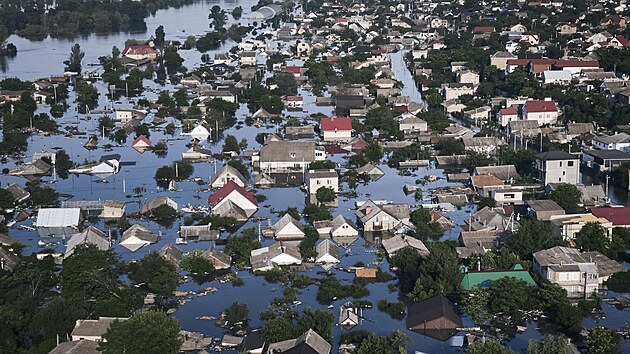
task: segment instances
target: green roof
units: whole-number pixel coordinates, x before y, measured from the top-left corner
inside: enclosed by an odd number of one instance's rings
[[[476,271],[464,273],[462,274],[460,283],[463,289],[468,290],[475,288],[488,288],[493,282],[505,277],[512,277],[524,281],[531,286],[537,286],[531,275],[518,264],[517,264],[511,268],[513,269],[502,271]]]

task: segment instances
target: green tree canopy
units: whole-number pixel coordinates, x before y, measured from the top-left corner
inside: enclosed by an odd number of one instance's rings
[[[542,340],[538,340],[530,339],[528,346],[528,354],[569,354],[568,339],[562,335],[546,335]]]
[[[614,332],[613,330],[598,326],[591,331],[587,337],[588,351],[589,354],[613,354],[620,353],[620,340],[619,335]]]
[[[556,246],[561,246],[565,244],[563,240],[554,234],[552,225],[540,220],[522,220],[519,230],[510,236],[507,240],[506,245],[508,248],[522,259],[532,259],[532,254],[537,251],[550,248]]]
[[[122,321],[118,320],[114,321],[106,333],[103,337],[104,341],[99,343],[99,350],[107,353],[118,354],[137,354],[152,353],[175,354],[179,353],[182,341],[179,334],[181,330],[181,326],[176,319],[172,318],[161,312],[151,311],[138,313],[127,320]]]
[[[67,71],[81,73],[81,62],[85,55],[85,53],[81,50],[80,46],[77,42],[71,49],[70,56],[68,60],[64,61],[65,66],[66,64],[65,70]]]
[[[579,209],[578,204],[581,203],[581,198],[582,194],[581,190],[574,185],[565,183],[560,183],[551,193],[549,198],[553,200],[568,213],[576,213]]]
[[[476,343],[468,347],[465,352],[467,354],[515,354],[515,352],[499,343],[495,341],[490,339],[486,339],[484,343]]]
[[[576,234],[575,241],[576,245],[583,251],[598,251],[605,254],[607,252],[610,242],[606,231],[600,223],[596,222],[589,222],[582,227],[582,229]]]

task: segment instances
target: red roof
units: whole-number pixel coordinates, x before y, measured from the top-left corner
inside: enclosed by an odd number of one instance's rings
[[[622,35],[618,35],[614,38],[623,46],[626,47],[630,46],[630,41],[628,41],[628,39]]]
[[[598,217],[602,217],[612,222],[613,226],[626,226],[630,225],[630,207],[626,206],[627,207],[610,207],[592,208],[591,211],[592,214]]]
[[[361,150],[365,148],[368,144],[362,138],[358,138],[355,142],[351,143],[353,144],[351,145],[353,150]]]
[[[556,60],[554,64],[554,66],[559,67],[557,68],[570,67],[590,67],[596,68],[600,67],[598,61],[594,60]]]
[[[473,28],[473,33],[476,34],[491,33],[495,32],[495,28],[490,26],[477,26]]]
[[[518,113],[517,107],[509,107],[500,110],[500,114],[504,116],[509,115],[517,115]]]
[[[287,96],[286,100],[289,101],[302,101],[303,99],[303,97],[301,96]]]
[[[284,71],[287,72],[295,74],[301,74],[301,67],[297,66],[287,66]]]
[[[528,59],[510,59],[506,61],[507,66],[508,65],[515,66],[524,66],[529,64],[530,60]]]
[[[540,100],[531,100],[526,102],[526,109],[528,113],[541,112],[557,112],[557,107],[555,101],[551,100],[552,101]]]
[[[351,119],[348,117],[334,117],[330,118],[321,118],[321,125],[322,131],[352,131],[352,126]]]
[[[132,146],[134,146],[138,143],[142,141],[143,142],[144,142],[149,146],[153,145],[152,144],[150,140],[144,135],[141,135],[135,139],[132,143]]]
[[[152,47],[148,45],[138,45],[134,46],[129,46],[125,48],[123,52],[125,55],[130,54],[135,55],[156,54],[157,54],[157,50]]]
[[[213,195],[209,197],[208,202],[210,206],[214,207],[231,193],[235,191],[241,194],[255,205],[257,206],[256,200],[254,196],[254,192],[248,191],[238,185],[233,181],[228,181],[223,187],[216,191]]]

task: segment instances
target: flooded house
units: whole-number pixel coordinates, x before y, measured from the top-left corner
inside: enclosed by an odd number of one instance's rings
[[[298,221],[293,218],[290,214],[286,213],[275,224],[271,226],[272,231],[273,229],[274,236],[278,241],[293,240],[299,240],[305,238],[304,226]]]
[[[315,261],[316,263],[321,264],[329,265],[336,264],[340,262],[340,255],[339,246],[333,241],[329,239],[324,239],[317,244],[315,248],[317,255]]]
[[[143,247],[157,242],[159,238],[159,234],[156,234],[150,231],[150,230],[139,224],[134,224],[122,233],[119,244],[130,251],[134,252]]]
[[[143,204],[140,212],[144,215],[149,214],[155,209],[163,205],[165,205],[170,207],[177,211],[178,209],[178,204],[170,198],[166,197],[158,197],[147,202]]]
[[[382,245],[385,251],[390,258],[394,256],[397,252],[403,249],[408,248],[414,249],[419,254],[424,257],[427,257],[430,253],[424,243],[420,240],[411,236],[405,235],[396,235],[390,238],[382,240]]]
[[[0,247],[0,270],[8,273],[12,273],[15,269],[20,261],[20,257],[14,253],[4,248]]]
[[[252,271],[266,271],[278,266],[297,264],[301,264],[302,260],[300,252],[298,247],[289,243],[285,243],[278,241],[269,246],[256,249],[251,251],[250,260]]]
[[[339,316],[339,325],[349,330],[356,326],[360,324],[360,309],[349,302],[340,307]]]
[[[11,170],[8,175],[15,176],[20,176],[27,177],[46,175],[50,173],[53,167],[53,166],[43,160],[39,159],[29,164],[24,165]]]
[[[189,149],[182,153],[182,159],[189,160],[210,160],[214,159],[212,151],[205,148],[197,145],[192,145]]]
[[[533,271],[543,278],[559,285],[566,290],[569,297],[579,297],[583,296],[585,292],[589,294],[597,292],[599,288],[612,274],[627,270],[620,263],[612,260],[597,251],[585,252],[583,253],[574,248],[562,247],[554,247],[549,249],[538,251],[533,254]]]
[[[103,204],[103,209],[102,214],[99,216],[107,220],[119,219],[123,217],[125,213],[125,207],[126,203],[124,202],[112,200],[105,200]]]
[[[233,181],[227,181],[224,186],[220,188],[208,199],[208,203],[212,209],[212,214],[223,216],[233,217],[237,220],[242,221],[249,219],[258,209],[258,205],[254,196],[254,193],[246,190]]]
[[[183,259],[183,251],[174,244],[170,243],[165,245],[159,251],[158,249],[158,254],[167,262],[172,265],[177,269],[180,269],[180,264]]]
[[[332,346],[327,342],[318,334],[312,329],[309,330],[297,338],[269,344],[267,351],[268,354],[288,353],[301,353],[324,354],[330,354]]]
[[[402,224],[410,225],[410,214],[408,204],[397,204],[391,203],[381,204],[377,204],[371,200],[369,200],[362,204],[355,213],[362,227],[365,232],[378,231],[393,231]]]
[[[203,252],[200,256],[208,260],[213,265],[214,269],[226,269],[231,267],[231,263],[232,261],[231,257],[222,252],[218,248],[212,247]]]
[[[73,234],[68,241],[66,250],[64,256],[64,260],[70,257],[78,246],[86,244],[87,245],[92,245],[101,250],[108,250],[111,246],[109,238],[104,232],[100,230],[93,226],[89,226],[89,227],[80,233]]]
[[[113,317],[101,317],[95,320],[88,319],[84,320],[76,320],[75,326],[71,334],[72,341],[89,340],[89,341],[98,342],[103,340],[103,337],[107,332],[114,321],[124,321],[129,318]]]
[[[19,185],[15,183],[11,183],[4,188],[5,189],[10,193],[14,201],[15,205],[19,205],[24,203],[29,200],[31,196],[29,192]]]
[[[514,278],[523,281],[528,285],[534,287],[538,286],[528,271],[523,268],[520,264],[516,264],[508,270],[472,270],[464,269],[460,275],[460,284],[463,289],[469,291],[476,288],[480,288],[485,289],[490,287],[492,283],[500,279],[508,277]]]
[[[463,327],[463,323],[461,318],[455,311],[450,301],[446,297],[439,295],[420,302],[409,305],[407,313],[406,326],[410,330],[418,332],[439,340],[444,341],[451,337],[456,333],[458,329]]]
[[[43,236],[70,236],[77,232],[79,225],[83,222],[83,217],[79,208],[39,208],[34,226],[37,228],[38,235]]]
[[[326,220],[316,221],[313,225],[316,229],[321,239],[322,238],[329,238],[336,242],[339,245],[343,247],[347,247],[353,243],[358,239],[359,235],[358,229],[353,221],[340,214],[332,220]]]
[[[260,150],[258,156],[252,156],[252,162],[255,168],[267,173],[281,173],[291,171],[306,171],[310,163],[317,161],[323,161],[326,159],[324,150],[317,147],[314,142],[304,141],[270,141]]]
[[[179,236],[182,240],[187,241],[195,241],[199,242],[208,241],[217,241],[220,237],[220,230],[212,229],[211,225],[181,225],[179,231]]]
[[[332,189],[337,194],[339,190],[339,178],[337,172],[333,169],[328,170],[309,170],[306,176],[307,178],[307,189],[309,194],[316,194],[319,189],[324,187]]]
[[[133,141],[131,145],[134,149],[140,153],[142,153],[152,146],[152,142],[144,135],[140,135]]]
[[[324,142],[349,142],[352,138],[352,123],[350,117],[333,117],[329,118],[321,118],[321,130]]]
[[[212,177],[210,181],[210,186],[214,189],[218,189],[224,187],[227,183],[231,181],[235,183],[242,188],[246,188],[249,184],[247,179],[235,168],[225,163]]]

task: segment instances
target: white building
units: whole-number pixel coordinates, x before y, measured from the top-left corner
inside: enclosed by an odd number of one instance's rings
[[[575,185],[579,183],[579,161],[578,157],[563,151],[550,151],[536,155],[536,162],[535,166],[538,172],[538,179],[545,185],[552,183],[567,183]]]
[[[600,285],[616,272],[625,271],[625,268],[617,262],[613,261],[596,251],[581,253],[577,249],[565,247],[554,247],[549,249],[536,252],[533,255],[533,270],[543,278],[551,282],[559,285],[566,290],[569,297],[582,297],[585,293],[590,294],[598,291]]]
[[[307,187],[310,194],[316,194],[317,190],[321,188],[326,187],[331,189],[337,194],[339,190],[339,181],[337,172],[333,169],[328,170],[309,170],[307,177]]]

